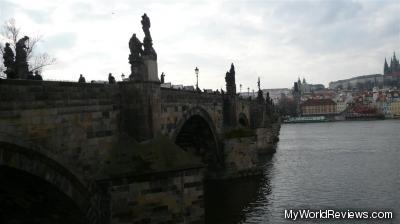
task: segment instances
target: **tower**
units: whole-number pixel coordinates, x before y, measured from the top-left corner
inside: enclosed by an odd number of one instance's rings
[[[232,62],[230,69],[226,74],[225,78],[226,84],[226,88],[227,94],[231,95],[235,95],[236,93],[235,75],[235,70],[234,65]]]
[[[387,62],[386,58],[385,57],[384,68],[384,74],[386,74],[390,73],[390,70],[388,65]]]

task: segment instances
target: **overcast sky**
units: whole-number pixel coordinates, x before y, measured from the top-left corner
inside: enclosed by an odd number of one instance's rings
[[[154,1],[65,0],[0,0],[0,20],[15,19],[23,35],[43,34],[43,41],[37,51],[47,52],[57,58],[57,63],[44,71],[44,79],[78,80],[79,73],[83,73],[87,80],[106,80],[110,71],[120,80],[121,73],[130,74],[128,41],[134,32],[142,40],[144,35],[141,26],[141,15],[146,12],[151,21],[151,31],[154,47],[158,55],[158,71],[166,73],[166,81],[175,84],[194,85],[196,80],[194,70],[196,66],[200,68],[199,83],[200,88],[225,88],[225,74],[233,61],[236,68],[236,83],[239,91],[239,84],[243,85],[242,91],[247,91],[247,87],[256,89],[258,76],[260,76],[262,88],[290,87],[298,77],[305,77],[308,82],[326,84],[330,81],[347,78],[358,75],[382,73],[384,58],[390,58],[395,50],[400,58],[400,1],[352,1],[348,0],[304,1],[211,1],[164,0]]]

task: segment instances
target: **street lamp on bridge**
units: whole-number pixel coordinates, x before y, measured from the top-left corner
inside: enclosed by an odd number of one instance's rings
[[[196,80],[196,90],[198,91],[199,90],[198,83],[198,77],[199,71],[198,67],[195,68]]]

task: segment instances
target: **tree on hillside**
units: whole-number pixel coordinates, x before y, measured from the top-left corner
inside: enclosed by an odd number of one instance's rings
[[[42,73],[43,69],[48,66],[56,63],[56,58],[53,57],[46,53],[39,53],[35,50],[38,44],[42,41],[42,35],[36,35],[38,36],[29,37],[29,40],[27,48],[27,58],[29,66],[29,71]],[[5,76],[4,72],[6,68],[4,67],[3,58],[4,49],[5,43],[9,43],[15,54],[17,41],[21,38],[21,30],[16,24],[15,19],[10,19],[4,22],[1,28],[0,39],[0,72],[3,77]]]

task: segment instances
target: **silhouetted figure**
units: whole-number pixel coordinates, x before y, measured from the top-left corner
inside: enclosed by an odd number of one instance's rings
[[[141,20],[143,32],[145,33],[145,36],[143,41],[144,51],[144,55],[150,56],[151,58],[156,59],[157,59],[157,55],[153,47],[152,39],[151,37],[150,30],[149,30],[151,25],[149,17],[145,14],[142,17],[142,22]]]
[[[29,73],[28,71],[27,79],[30,80],[34,80],[34,76],[32,71],[30,71]]]
[[[38,71],[35,71],[34,80],[37,80],[42,81],[43,79],[41,75],[40,75]]]
[[[116,82],[115,78],[112,76],[112,73],[109,73],[108,80],[109,80],[109,84],[115,84]]]
[[[82,74],[81,73],[78,81],[78,83],[86,83],[86,81]]]
[[[143,51],[142,46],[143,45],[138,38],[137,39],[135,32],[130,39],[129,44],[129,48],[131,53],[129,57],[129,60],[132,65],[132,62],[139,60],[142,55],[143,55]]]
[[[226,90],[227,94],[234,95],[236,94],[235,74],[235,69],[233,64],[232,62],[230,69],[226,74],[225,78],[226,84]]]
[[[164,72],[162,72],[161,77],[161,82],[162,84],[166,81],[164,79],[165,75]]]
[[[8,79],[13,79],[17,78],[15,68],[14,53],[12,49],[11,48],[9,43],[6,43],[6,44],[3,51],[3,62],[6,69],[4,73],[6,74]]]
[[[29,72],[29,68],[27,60],[29,46],[28,48],[27,43],[29,41],[29,37],[25,36],[19,40],[18,41],[16,44],[16,53],[15,62],[17,77],[22,79],[27,78],[27,76]]]
[[[4,48],[3,58],[4,66],[7,67],[7,68],[12,66],[14,62],[14,53],[11,48],[9,43],[6,43],[5,47]]]

